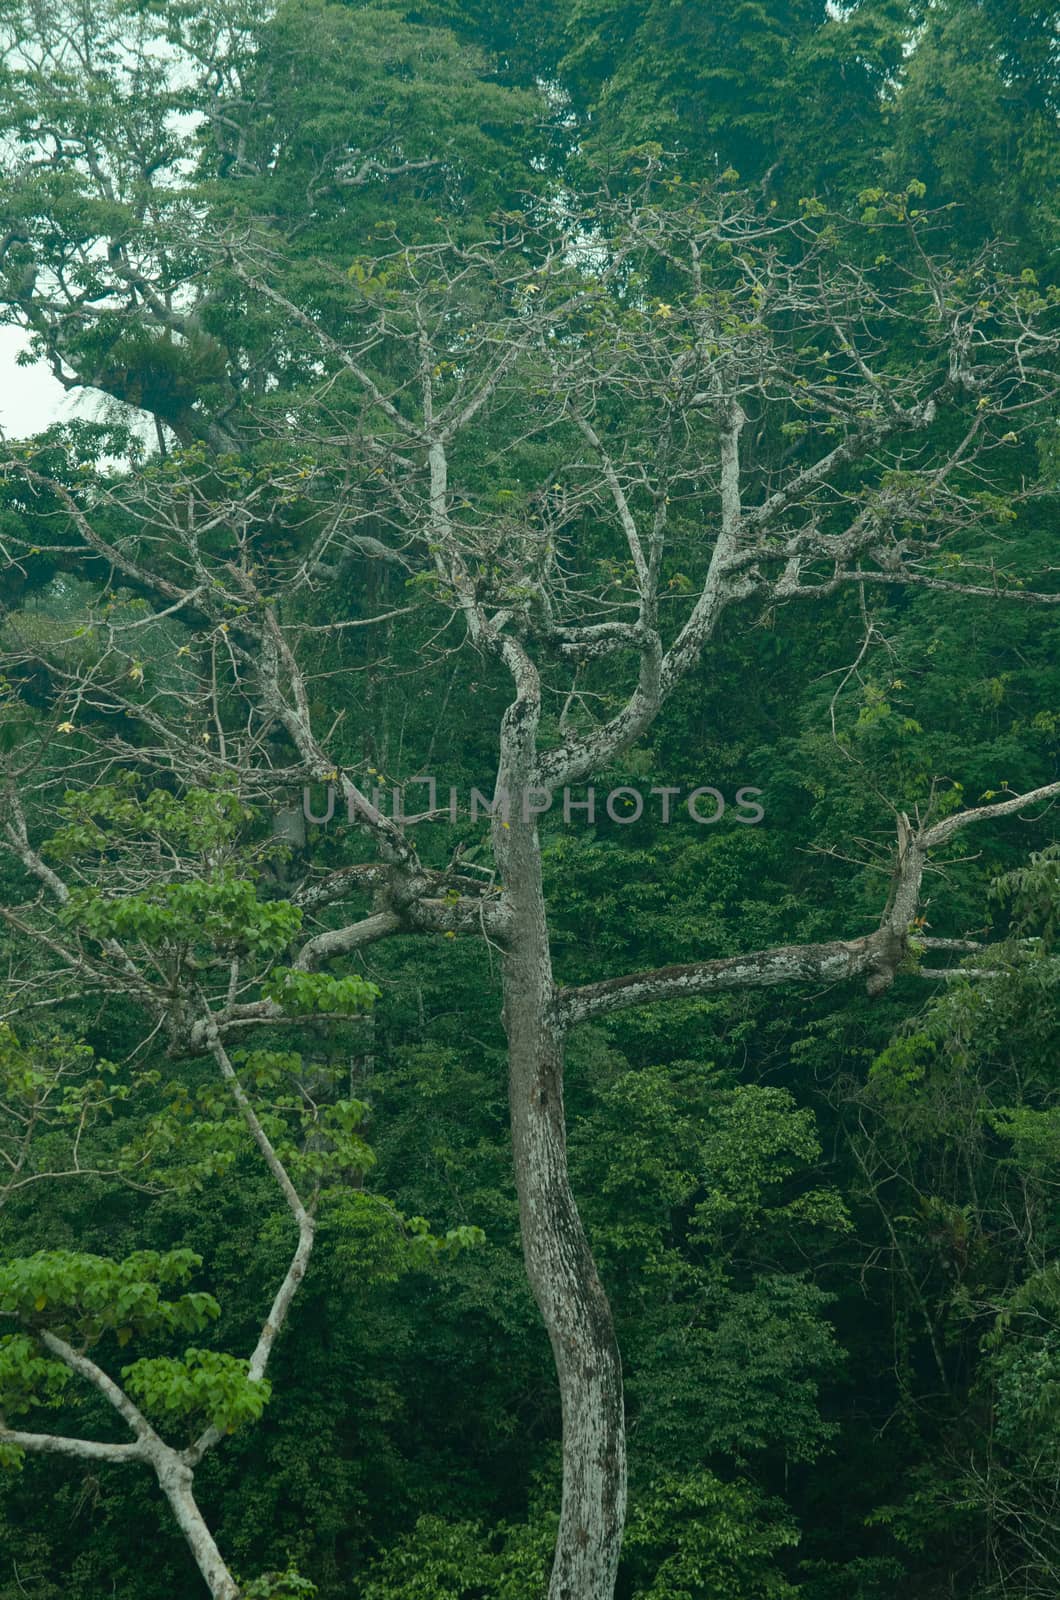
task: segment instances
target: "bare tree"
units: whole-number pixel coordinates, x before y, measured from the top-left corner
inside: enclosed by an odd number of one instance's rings
[[[251,472],[190,453],[159,471],[65,484],[23,459],[5,467],[29,531],[5,536],[4,559],[27,570],[44,556],[109,592],[46,645],[8,625],[8,679],[46,664],[49,718],[11,782],[38,806],[62,740],[86,779],[124,764],[166,775],[186,793],[226,784],[242,805],[266,804],[307,784],[333,785],[372,849],[365,861],[325,874],[296,870],[285,894],[306,919],[285,957],[288,975],[356,964],[360,950],[390,936],[464,936],[500,950],[514,1161],[527,1273],[554,1350],[563,1414],[563,1500],[550,1600],[611,1600],[620,1551],[627,1490],[621,1364],[610,1313],[567,1176],[563,1052],[570,1028],[621,1009],[733,987],[860,980],[878,994],[908,959],[925,870],[957,831],[1054,800],[1057,782],[961,813],[898,818],[891,885],[877,927],[822,942],[622,975],[566,990],[554,978],[536,818],[556,794],[595,778],[648,729],[704,659],[725,616],[750,624],[782,603],[820,603],[848,586],[903,586],[1005,604],[1058,605],[1060,593],[1028,589],[1009,548],[988,466],[1056,391],[1054,308],[987,258],[962,274],[930,256],[922,225],[895,196],[885,237],[902,270],[856,266],[866,251],[829,217],[783,222],[724,192],[697,189],[683,208],[656,198],[654,171],[638,194],[543,219],[503,219],[489,239],[392,249],[335,284],[327,318],[292,295],[266,236],[224,240],[227,270],[319,364],[320,385],[259,415],[260,467]],[[448,642],[455,627],[508,697],[497,731],[491,835],[497,882],[474,875],[456,856],[445,869],[423,865],[407,824],[384,813],[367,767],[344,746],[341,679],[318,668],[320,642],[384,620],[386,609],[336,617],[327,610],[338,578],[376,562],[408,571],[415,603]],[[5,844],[23,864],[33,894],[12,916],[80,986],[121,987],[140,998],[177,1053],[213,1050],[285,1015],[268,962],[205,961],[177,938],[158,971],[112,928],[67,912],[73,888],[31,841],[30,800],[8,812]],[[108,905],[137,887],[101,854],[86,879]],[[218,867],[160,861],[151,868],[160,883]],[[619,708],[599,718],[588,695],[601,673]],[[296,555],[276,555],[278,530],[295,533]],[[888,345],[900,339],[907,358],[889,363]],[[121,596],[148,602],[137,618]]]

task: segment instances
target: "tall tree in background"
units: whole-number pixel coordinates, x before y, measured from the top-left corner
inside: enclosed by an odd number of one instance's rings
[[[5,317],[32,334],[31,348],[68,390],[87,386],[142,410],[183,443],[201,440],[215,450],[240,447],[242,407],[277,382],[285,387],[305,379],[282,347],[212,280],[198,242],[226,218],[269,216],[279,247],[309,280],[316,252],[346,260],[399,211],[410,238],[428,235],[439,212],[475,230],[482,216],[529,176],[540,100],[490,83],[484,60],[443,31],[410,24],[394,5],[280,7],[267,17],[235,5],[212,11],[118,1],[90,15],[74,9],[6,6],[2,24],[9,43],[0,80],[1,120],[12,147],[4,182],[0,249]]]
[[[680,153],[681,171],[700,180],[734,168],[746,182],[765,182],[790,201],[815,192],[837,201],[876,179],[883,136],[882,93],[900,63],[907,8],[890,0],[870,0],[839,10],[813,0],[718,6],[695,3],[632,5],[600,0],[573,0],[567,21],[568,49],[560,73],[587,118],[587,145],[599,153],[612,152],[653,139]]]
[[[900,92],[893,98],[888,160],[905,181],[914,176],[927,183],[932,201],[955,203],[954,233],[963,248],[974,248],[992,236],[1020,246],[1028,266],[1052,272],[1057,230],[1056,190],[1060,167],[1059,88],[1056,8],[1023,0],[986,0],[972,5],[933,4],[926,9],[917,45],[904,71]]]

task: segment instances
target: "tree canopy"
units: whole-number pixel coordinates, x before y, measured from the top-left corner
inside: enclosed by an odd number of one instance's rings
[[[95,413],[0,446],[0,1600],[311,1600],[885,1600],[903,1586],[925,1600],[1034,1600],[1058,1589],[1056,1402],[1060,1377],[1057,1046],[1058,367],[1056,10],[1024,0],[628,6],[585,0],[509,5],[0,0],[0,315]]]

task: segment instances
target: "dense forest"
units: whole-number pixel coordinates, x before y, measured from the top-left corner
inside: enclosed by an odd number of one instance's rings
[[[1060,12],[1039,0],[421,0],[0,0],[0,314],[85,410],[35,436],[0,439],[0,1600],[892,1600],[1054,1600],[1060,1592],[1060,793],[1060,359]]]

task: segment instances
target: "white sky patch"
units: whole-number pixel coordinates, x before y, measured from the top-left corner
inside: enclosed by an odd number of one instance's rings
[[[82,392],[68,393],[54,377],[45,361],[40,361],[29,367],[17,366],[18,354],[27,348],[28,338],[19,328],[0,326],[0,427],[7,438],[24,438],[40,432],[55,422],[76,417],[94,417],[98,406],[98,398]]]
[[[53,424],[78,419],[102,422],[109,408],[111,416],[119,410],[124,421],[142,435],[149,448],[153,448],[155,440],[154,422],[148,413],[123,405],[92,389],[67,390],[54,378],[46,361],[39,361],[28,367],[18,366],[17,357],[29,344],[28,336],[19,328],[0,326],[0,433],[9,440],[33,437]]]

